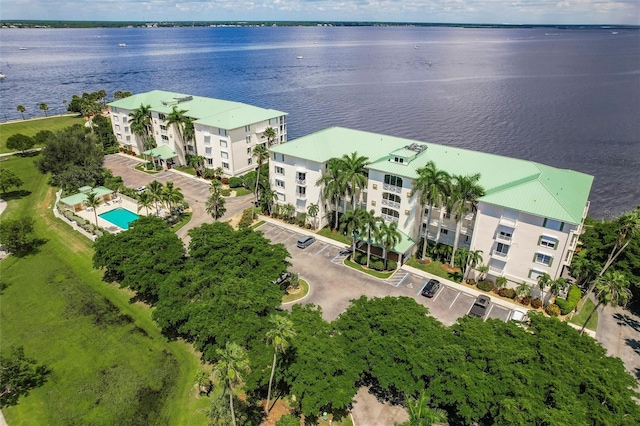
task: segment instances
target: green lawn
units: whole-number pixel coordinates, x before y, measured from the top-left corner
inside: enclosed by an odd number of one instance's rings
[[[236,192],[236,195],[237,197],[246,195],[254,193],[253,192],[253,191],[249,189],[242,187],[232,189]]]
[[[168,342],[151,318],[151,310],[143,305],[130,303],[131,294],[101,280],[101,272],[92,269],[91,262],[93,252],[90,241],[53,216],[51,209],[54,199],[54,190],[46,185],[47,177],[38,173],[33,166],[33,157],[8,157],[0,165],[17,173],[25,183],[21,191],[7,193],[8,205],[2,219],[29,214],[36,220],[36,234],[46,240],[37,252],[22,258],[9,257],[0,263],[0,276],[7,287],[0,297],[0,330],[3,350],[12,345],[23,345],[27,355],[48,366],[52,371],[45,385],[32,391],[15,406],[2,409],[10,425],[53,424],[163,424],[206,425],[207,398],[198,398],[193,379],[201,364],[188,345],[178,341]]]
[[[579,326],[582,327],[587,318],[595,306],[592,300],[587,298],[579,311],[571,318],[570,322]],[[598,311],[595,311],[588,323],[586,328],[591,330],[596,331],[597,327],[598,319]]]
[[[173,231],[176,232],[187,224],[190,220],[192,216],[192,213],[188,212],[190,213],[183,213],[183,215],[180,222],[173,226]]]
[[[318,231],[317,234],[337,241],[348,245],[351,245],[352,243],[351,239],[346,237],[345,235],[339,232],[333,231],[328,227],[325,227]]]
[[[179,166],[175,169],[193,176],[196,176],[196,172],[194,168],[193,167],[185,166]]]
[[[419,262],[413,257],[405,263],[410,266],[443,278],[456,282],[461,282],[461,278],[460,273],[456,274],[445,271],[442,267],[443,264],[439,261],[432,261],[426,265]]]
[[[6,147],[6,141],[10,136],[20,133],[32,137],[41,130],[47,130],[56,131],[68,126],[75,124],[84,124],[85,122],[84,118],[75,116],[55,116],[53,117],[38,119],[32,119],[16,122],[0,124],[0,153],[11,152]]]
[[[300,288],[301,286],[301,291],[297,293],[293,294],[288,294],[284,295],[282,299],[282,303],[289,303],[303,298],[308,294],[309,290],[309,285],[305,280],[301,279],[299,281]]]

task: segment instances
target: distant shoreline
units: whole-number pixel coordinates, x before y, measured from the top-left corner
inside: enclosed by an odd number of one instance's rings
[[[634,25],[588,24],[574,24],[570,25],[558,24],[489,24],[455,23],[395,22],[315,21],[183,21],[161,22],[126,21],[70,21],[48,20],[3,20],[0,24],[3,29],[13,28],[17,29],[30,28],[131,28],[184,27],[253,27],[304,26],[313,27],[317,26],[338,27],[451,27],[474,28],[505,28],[509,29],[520,28],[546,28],[579,30],[584,29],[615,29],[640,30],[640,26]]]

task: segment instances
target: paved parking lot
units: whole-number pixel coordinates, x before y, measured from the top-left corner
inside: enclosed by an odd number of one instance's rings
[[[342,260],[347,256],[342,256],[338,253],[346,247],[334,242],[317,241],[305,249],[297,249],[296,242],[302,236],[311,234],[303,230],[272,222],[268,222],[257,229],[273,242],[284,244],[291,255],[292,271],[297,273],[311,284],[310,294],[299,303],[312,303],[322,307],[324,319],[331,321],[347,308],[351,300],[364,295],[368,297],[403,296],[411,297],[419,303],[429,308],[430,313],[446,325],[452,325],[458,318],[467,315],[475,300],[475,295],[443,285],[433,298],[422,297],[420,293],[425,282],[429,277],[416,274],[401,268],[390,278],[386,280],[378,279],[356,271],[343,265]],[[511,310],[491,302],[487,315],[488,318],[495,318],[506,321],[510,318]]]

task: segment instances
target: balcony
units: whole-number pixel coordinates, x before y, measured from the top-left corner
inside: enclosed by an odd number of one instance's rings
[[[384,183],[386,184],[383,184],[383,190],[394,193],[400,194],[402,190],[402,187],[400,187],[388,184]]]
[[[296,198],[301,199],[306,199],[307,197],[306,193],[296,193]]]
[[[463,235],[469,235],[471,234],[471,230],[469,228],[465,227],[461,227],[460,232]]]
[[[499,224],[502,225],[507,226],[513,228],[515,228],[517,225],[517,219],[510,218],[503,216],[500,217]]]
[[[495,239],[502,242],[508,243],[510,244],[512,240],[512,236],[510,236],[503,234],[497,233]]]
[[[494,266],[489,266],[489,272],[493,273],[494,274],[502,275],[505,269]]]
[[[296,184],[303,186],[306,186],[306,179],[296,179]]]
[[[475,217],[475,213],[468,213],[464,216],[464,220],[471,221],[473,221]]]
[[[381,214],[382,219],[386,222],[399,222],[399,219],[400,218],[385,214]]]
[[[382,199],[381,203],[383,206],[392,207],[390,208],[400,209],[400,203],[396,202],[390,200]]]
[[[508,253],[500,252],[494,249],[491,255],[492,257],[505,261],[508,259]]]

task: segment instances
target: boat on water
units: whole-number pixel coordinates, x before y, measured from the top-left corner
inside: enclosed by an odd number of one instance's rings
[[[416,44],[414,47],[414,49],[419,49],[419,46]]]
[[[0,79],[5,79],[6,77],[6,75],[2,73],[0,73]]]
[[[615,31],[610,34],[614,35],[618,35],[620,33],[616,31]]]
[[[126,47],[126,44],[124,43],[119,43],[119,47]]]
[[[27,50],[27,48],[25,47],[19,47],[19,50]]]
[[[295,58],[297,59],[303,59],[304,57],[300,55]]]

